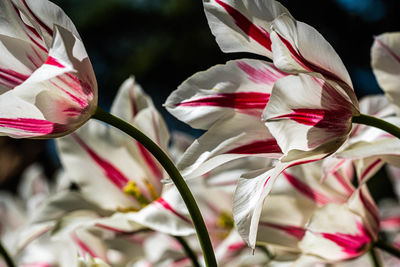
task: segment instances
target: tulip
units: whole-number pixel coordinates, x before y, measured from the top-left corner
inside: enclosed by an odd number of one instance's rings
[[[35,1],[29,0],[5,0],[0,3],[0,14],[2,18],[0,26],[0,49],[2,56],[0,63],[0,134],[18,138],[32,137],[41,138],[51,138],[60,136],[70,133],[87,121],[96,110],[97,102],[97,84],[91,64],[81,39],[73,23],[59,7],[46,0]]]

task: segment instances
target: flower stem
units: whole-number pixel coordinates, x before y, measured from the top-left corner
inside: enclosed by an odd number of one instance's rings
[[[197,259],[197,257],[193,250],[191,248],[183,237],[178,236],[174,236],[174,237],[181,245],[187,255],[191,260],[194,267],[200,267],[200,265]]]
[[[372,247],[369,252],[370,255],[374,265],[374,267],[381,267],[383,266],[378,254],[377,255],[377,251]]]
[[[119,129],[138,141],[140,143],[157,159],[169,175],[171,179],[174,183],[186,205],[191,217],[196,230],[197,234],[204,256],[206,266],[213,267],[217,265],[213,249],[208,232],[198,206],[186,183],[178,170],[167,154],[155,143],[148,137],[135,127],[121,119],[105,111],[98,107],[95,114],[91,117],[109,124]]]
[[[400,258],[400,250],[397,248],[381,240],[379,240],[375,242],[375,247],[379,248],[398,258]]]
[[[1,254],[8,267],[15,267],[15,265],[13,261],[9,255],[7,251],[4,247],[0,241],[0,256]]]
[[[383,130],[395,136],[400,139],[400,128],[390,123],[378,118],[371,116],[363,114],[358,115],[360,116],[356,116],[352,118],[352,122],[354,123],[363,124],[375,127]]]

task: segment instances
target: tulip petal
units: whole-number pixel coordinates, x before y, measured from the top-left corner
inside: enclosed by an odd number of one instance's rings
[[[162,196],[145,207],[138,212],[131,212],[124,215],[131,221],[135,222],[159,232],[170,234],[172,235],[185,236],[196,233],[195,231],[188,211],[179,193],[175,187],[171,185],[164,189]]]
[[[303,237],[305,233],[304,225],[312,215],[313,209],[317,207],[307,199],[299,199],[295,197],[286,195],[271,195],[266,199],[260,219],[257,238],[257,242],[264,242],[269,244],[281,246],[295,250],[297,250],[297,244]]]
[[[325,78],[334,81],[339,84],[347,95],[350,101],[356,106],[358,102],[353,89],[350,77],[342,61],[335,51],[319,32],[312,27],[304,23],[295,20],[290,16],[283,14],[273,21],[273,32],[271,33],[273,56],[274,64],[280,69],[286,72],[295,73],[304,72],[319,73]]]
[[[213,67],[206,71],[195,74],[180,85],[168,98],[165,105],[170,113],[195,128],[206,129],[213,125],[219,119],[234,115],[236,112],[243,113],[259,117],[268,102],[271,90],[275,81],[280,78],[286,76],[286,74],[278,70],[270,63],[258,60],[247,59],[228,61],[225,65],[218,65]]]
[[[289,14],[289,11],[279,3],[275,1],[250,1],[246,0],[241,2],[230,0],[203,0],[204,6],[209,25],[222,51],[227,52],[249,52],[259,54],[264,56],[271,57],[271,42],[269,34],[271,21],[278,16],[283,13]]]
[[[294,149],[305,151],[310,151],[323,144],[332,142],[332,152],[336,150],[343,142],[346,138],[351,128],[351,118],[356,111],[351,103],[346,100],[336,89],[334,86],[323,80],[307,75],[301,74],[297,76],[289,76],[279,80],[275,83],[271,97],[265,110],[263,116],[267,126],[285,154]]]
[[[372,240],[364,226],[360,217],[350,211],[346,205],[328,204],[315,212],[308,224],[307,231],[299,246],[306,253],[322,257],[329,260],[340,260],[353,258],[359,256],[369,249]]]
[[[273,158],[278,158],[282,155],[281,151],[274,138],[270,135],[268,130],[262,122],[257,118],[243,114],[236,114],[235,116],[228,118],[213,126],[202,136],[191,145],[184,154],[178,164],[178,168],[182,171],[182,175],[187,179],[198,177],[214,168],[232,160],[250,156]]]
[[[398,74],[400,70],[400,33],[388,33],[382,34],[376,37],[373,45],[371,51],[371,62],[373,71],[380,86],[384,91],[389,101],[396,106],[397,112],[400,111],[399,103],[400,99],[400,90],[399,85],[400,81],[400,77]]]
[[[111,110],[112,113],[130,123],[139,129],[166,151],[168,152],[169,132],[163,119],[154,106],[151,99],[135,81],[133,77],[129,77],[122,85],[113,103]],[[132,154],[137,156],[137,160],[141,162],[142,165],[147,166],[152,173],[152,176],[159,180],[164,179],[164,172],[162,167],[150,152],[145,149],[142,144],[131,138],[122,138],[121,141]],[[116,138],[121,135],[117,135]]]

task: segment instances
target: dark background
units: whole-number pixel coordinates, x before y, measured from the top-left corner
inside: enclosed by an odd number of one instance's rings
[[[200,134],[171,116],[162,108],[162,104],[170,93],[185,79],[196,72],[231,59],[254,56],[247,54],[225,54],[220,51],[208,26],[200,0],[54,0],[64,10],[74,22],[82,38],[93,65],[99,85],[99,106],[108,109],[120,84],[131,75],[135,76],[146,92],[150,94],[172,130],[181,130],[196,135]],[[370,50],[373,40],[373,36],[385,32],[400,30],[400,0],[284,0],[280,2],[285,5],[296,19],[307,23],[316,28],[332,45],[343,60],[351,75],[356,91],[359,96],[381,92],[370,69]],[[33,161],[40,161],[45,167],[46,173],[51,177],[58,165],[52,141],[18,140],[2,137],[0,141],[0,187],[14,190],[21,172]]]

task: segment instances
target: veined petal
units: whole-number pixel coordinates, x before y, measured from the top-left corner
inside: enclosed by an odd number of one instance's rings
[[[306,234],[299,245],[303,252],[309,254],[316,255],[329,260],[340,260],[353,258],[362,254],[368,250],[373,240],[367,231],[360,217],[353,213],[345,205],[329,204],[315,212],[308,225]]]
[[[265,198],[271,189],[274,180],[270,180],[274,170],[270,168],[251,172],[243,175],[239,180],[235,193],[233,203],[233,211],[235,224],[237,227],[239,233],[251,248],[255,249],[256,236],[258,229],[259,220],[262,208]]]
[[[10,102],[9,97],[13,99],[8,105],[14,102],[12,110],[8,110],[3,105],[1,118],[3,119],[3,132],[16,137],[51,136],[53,137],[63,135],[75,129],[86,121],[95,110],[97,103],[97,86],[92,68],[84,48],[80,40],[64,29],[57,27],[56,29],[54,43],[46,62],[40,67],[27,79],[22,83],[6,94],[0,95],[1,101]],[[71,51],[70,55],[64,51]],[[36,130],[34,125],[38,125]],[[22,122],[23,126],[19,126]],[[29,122],[31,126],[27,125]]]
[[[131,221],[138,223],[156,231],[173,235],[185,236],[196,233],[195,232],[190,216],[182,199],[175,186],[166,186],[163,192],[162,196],[145,207],[138,212],[131,212],[126,214],[126,218]]]
[[[279,3],[275,1],[252,1],[246,0],[242,1],[226,0],[203,0],[204,6],[209,25],[222,51],[227,52],[249,52],[259,54],[264,56],[271,57],[271,42],[269,34],[271,21],[278,16],[283,13],[289,14],[289,11]]]
[[[54,26],[58,25],[66,29],[71,32],[80,39],[79,35],[73,23],[70,19],[62,10],[62,9],[53,3],[46,0],[11,0],[13,6],[19,10],[22,14],[26,24],[34,28],[34,30],[45,40],[43,40],[48,48],[51,46],[53,34],[54,34]]]
[[[106,209],[119,210],[123,211],[128,210],[138,210],[144,205],[150,203],[153,199],[157,198],[161,190],[161,184],[155,183],[150,179],[149,171],[136,160],[129,152],[126,148],[114,139],[112,137],[118,134],[116,130],[96,121],[91,121],[76,133],[57,140],[58,147],[62,161],[69,174],[80,187],[87,198],[97,203]],[[86,167],[84,168],[79,167],[84,163]],[[115,131],[112,135],[109,133]]]
[[[359,215],[362,218],[364,227],[371,238],[375,241],[377,240],[380,229],[380,219],[379,212],[378,208],[369,192],[368,187],[364,184],[359,186],[359,187],[349,199],[348,204],[349,209],[354,213]]]
[[[311,151],[319,146],[332,142],[332,152],[339,148],[348,135],[351,128],[351,117],[357,112],[352,104],[345,99],[336,89],[333,85],[325,81],[309,75],[301,74],[297,76],[289,76],[279,80],[275,83],[271,97],[265,110],[263,116],[267,126],[285,154],[294,149],[305,151]]]
[[[305,233],[305,228],[303,228],[317,206],[309,200],[286,195],[270,195],[265,201],[262,213],[260,219],[257,238],[257,242],[263,242],[274,245],[282,246],[286,248],[289,248],[295,251],[298,250],[297,244],[303,237]]]
[[[165,104],[169,112],[181,120],[196,128],[207,129],[220,119],[229,115],[233,115],[237,112],[252,115],[259,117],[268,102],[272,87],[276,80],[287,75],[278,70],[270,63],[258,60],[247,59],[228,61],[225,65],[218,65],[213,67],[206,71],[195,74],[180,85],[168,98]]]
[[[275,140],[260,119],[244,114],[236,114],[236,115],[220,122],[211,127],[205,134],[198,139],[194,141],[184,154],[178,164],[178,168],[182,171],[182,175],[187,179],[197,177],[205,173],[218,166],[235,159],[251,156],[274,158],[279,158],[282,154],[280,149]]]
[[[136,83],[133,77],[131,77],[122,84],[114,101],[111,109],[111,113],[127,121],[139,129],[166,151],[168,150],[169,132],[165,123],[159,112],[155,108],[151,99],[147,94],[145,94],[140,85]],[[116,134],[115,139],[122,137],[121,142],[134,156],[143,166],[147,166],[151,172],[151,176],[156,180],[161,180],[164,176],[164,172],[161,166],[151,153],[146,150],[142,144],[131,138],[128,138],[124,135]]]
[[[306,154],[302,153],[300,157],[289,155],[281,159],[281,162],[278,162],[276,166],[272,168],[259,170],[247,173],[240,178],[235,192],[233,206],[234,219],[239,233],[246,242],[253,248],[255,247],[259,221],[264,201],[271,190],[273,185],[280,174],[287,168],[294,166],[319,160],[327,154],[312,153]]]
[[[283,14],[274,21],[272,26],[273,30],[271,34],[273,56],[274,64],[280,69],[287,72],[296,73],[302,72],[319,73],[326,79],[332,80],[339,84],[347,95],[350,101],[357,107],[357,99],[355,95],[349,75],[340,58],[328,42],[324,39],[322,35],[312,27],[304,23],[295,20],[290,16]]]
[[[400,77],[398,74],[400,70],[400,33],[395,32],[393,33],[388,33],[382,34],[376,37],[373,45],[371,51],[371,62],[373,71],[380,86],[384,91],[389,101],[396,106],[398,114],[400,110],[399,104],[400,98],[400,90],[399,85],[400,81]]]

